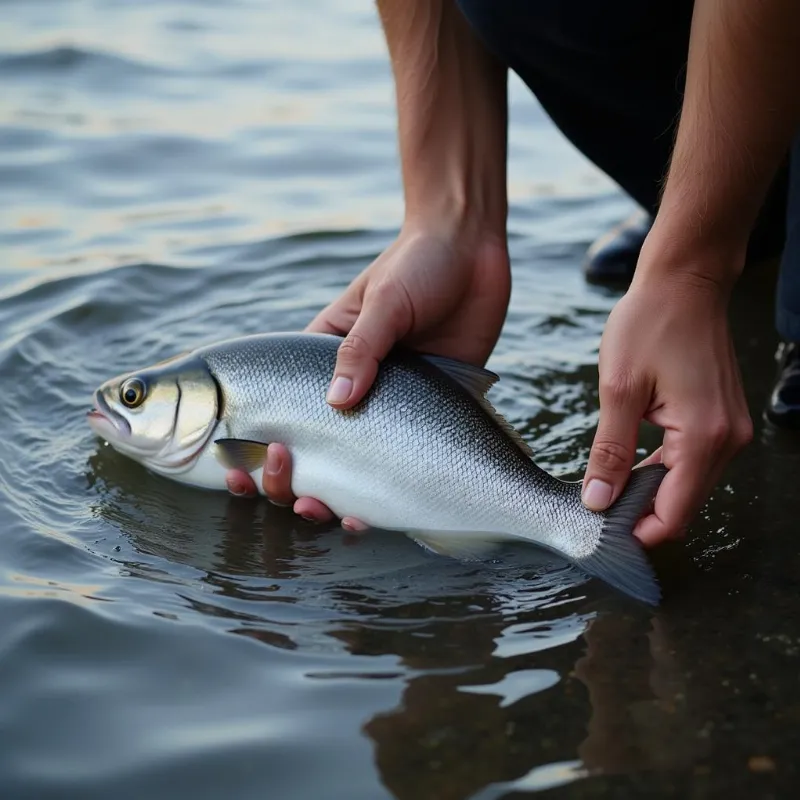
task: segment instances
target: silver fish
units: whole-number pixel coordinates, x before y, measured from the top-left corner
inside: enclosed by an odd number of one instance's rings
[[[661,591],[643,550],[631,532],[637,520],[647,511],[666,471],[660,464],[634,470],[622,497],[605,513],[590,512],[581,502],[580,483],[562,482],[535,465],[529,447],[485,397],[498,378],[493,372],[441,357],[420,355],[397,348],[382,364],[376,382],[365,399],[351,411],[334,410],[324,399],[341,338],[323,334],[285,333],[252,336],[223,341],[106,382],[95,393],[95,409],[89,412],[90,427],[119,452],[176,481],[209,489],[225,489],[225,471],[235,466],[253,475],[259,488],[267,442],[286,443],[293,458],[292,489],[295,495],[316,497],[340,516],[353,516],[376,528],[404,531],[426,548],[460,558],[481,558],[488,547],[503,541],[522,540],[556,552],[585,572],[642,601],[657,605]]]

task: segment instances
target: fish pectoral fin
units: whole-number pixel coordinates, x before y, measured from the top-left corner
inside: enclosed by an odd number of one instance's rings
[[[464,561],[478,561],[486,559],[491,551],[504,539],[496,534],[488,532],[434,531],[411,530],[406,532],[411,539],[424,548],[439,555],[445,556]]]
[[[214,441],[217,446],[216,457],[221,464],[228,469],[238,469],[250,473],[262,467],[265,462],[268,444],[260,442],[228,438],[221,438]]]

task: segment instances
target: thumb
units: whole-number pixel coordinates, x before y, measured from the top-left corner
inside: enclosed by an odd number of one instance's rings
[[[643,391],[629,384],[623,388],[612,387],[600,389],[600,417],[583,483],[582,499],[585,505],[593,511],[603,511],[617,500],[628,480],[634,463],[640,422],[646,410],[648,399]]]
[[[380,362],[388,353],[397,341],[406,334],[410,325],[410,315],[404,306],[401,293],[380,290],[365,295],[363,306],[353,326],[339,347],[334,374],[327,395],[328,404],[338,409],[352,408],[365,396],[375,379]]]

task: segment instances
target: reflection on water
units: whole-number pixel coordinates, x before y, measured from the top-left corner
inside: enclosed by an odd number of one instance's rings
[[[403,536],[388,533],[350,534],[334,526],[313,526],[262,500],[242,500],[168,484],[102,447],[89,458],[87,482],[98,498],[93,511],[124,535],[127,545],[114,547],[115,557],[135,576],[181,583],[170,618],[179,622],[189,611],[213,618],[208,624],[290,652],[309,649],[348,660],[306,673],[306,679],[325,682],[380,681],[403,685],[399,700],[367,719],[360,728],[372,743],[381,780],[396,798],[418,797],[420,785],[431,797],[469,797],[488,786],[522,789],[569,783],[596,773],[611,774],[689,763],[698,751],[689,741],[685,688],[663,626],[657,618],[621,612],[617,600],[587,600],[585,588],[568,567],[555,568],[531,553],[524,564],[465,565],[430,555]],[[577,762],[559,745],[568,718],[577,741]],[[161,561],[191,567],[191,577],[159,576]],[[385,666],[364,666],[363,658],[376,659]],[[362,660],[362,666],[348,665],[351,655]]]
[[[91,392],[104,378],[209,341],[240,334],[301,328],[390,242],[402,213],[389,67],[373,6],[352,0],[206,2],[202,0],[2,0],[0,47],[0,517],[0,795],[17,799],[164,796],[202,798],[511,798],[545,790],[572,796],[789,796],[799,778],[795,755],[800,726],[798,548],[797,442],[759,425],[755,445],[735,464],[695,525],[691,542],[663,548],[654,557],[667,600],[659,610],[645,609],[524,547],[504,549],[489,564],[465,564],[431,555],[399,533],[349,534],[334,524],[316,527],[275,506],[191,490],[155,477],[93,439],[84,420]],[[579,268],[587,243],[630,210],[630,203],[562,140],[516,79],[511,81],[510,222],[514,291],[504,335],[488,366],[502,375],[493,399],[530,441],[542,466],[561,476],[577,477],[585,462],[596,417],[596,356],[602,325],[617,295],[584,284]],[[750,402],[758,415],[771,376],[773,271],[751,273],[733,308]],[[649,428],[640,443],[650,449],[658,439]]]

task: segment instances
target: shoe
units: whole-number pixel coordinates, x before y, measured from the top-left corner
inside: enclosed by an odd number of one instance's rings
[[[800,430],[800,344],[783,342],[779,347],[776,354],[776,360],[778,364],[777,378],[765,410],[765,416],[777,427]]]
[[[588,250],[583,269],[586,280],[591,283],[618,286],[627,286],[632,279],[643,243],[653,224],[653,217],[641,211],[637,212],[597,240]]]

